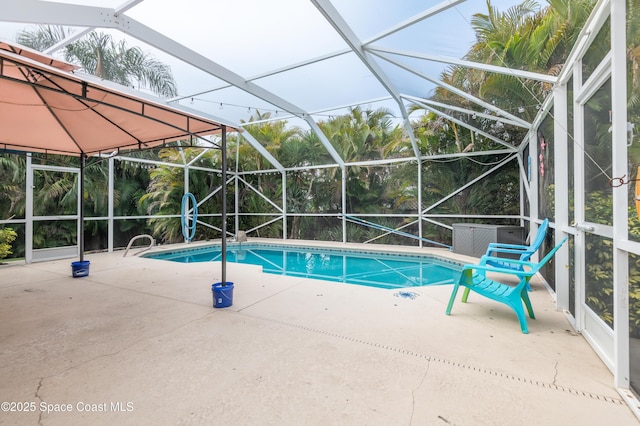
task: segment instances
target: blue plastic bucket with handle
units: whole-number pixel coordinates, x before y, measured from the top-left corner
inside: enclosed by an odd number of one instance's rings
[[[76,261],[71,263],[72,271],[72,275],[74,278],[79,277],[84,277],[89,275],[89,273],[90,261],[84,260],[86,261]]]
[[[212,285],[213,301],[213,306],[216,308],[223,308],[231,306],[233,302],[233,296],[234,282],[227,282],[224,285],[221,281]]]

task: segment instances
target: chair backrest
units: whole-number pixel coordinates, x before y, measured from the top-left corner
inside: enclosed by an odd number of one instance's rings
[[[537,232],[535,237],[531,243],[521,255],[520,260],[524,261],[528,261],[532,255],[538,251],[542,244],[544,240],[547,230],[549,226],[549,219],[546,217],[540,225]]]
[[[568,237],[564,237],[564,239],[558,244],[550,251],[549,251],[545,257],[536,264],[535,263],[531,263],[531,268],[532,268],[530,272],[535,273],[551,259],[559,249],[568,239]]]
[[[545,218],[539,227],[535,237],[533,241],[532,241],[530,245],[530,249],[534,252],[538,250],[542,244],[544,240],[547,230],[549,226],[549,219]]]

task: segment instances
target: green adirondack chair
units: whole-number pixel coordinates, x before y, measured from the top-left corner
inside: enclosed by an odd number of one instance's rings
[[[517,260],[509,260],[512,264],[522,266],[521,270],[511,268],[501,268],[485,264],[469,264],[464,266],[459,281],[455,284],[445,314],[450,315],[459,287],[466,287],[461,301],[466,303],[470,290],[486,297],[505,304],[515,311],[523,333],[528,333],[528,328],[523,306],[523,302],[526,307],[530,318],[535,319],[534,314],[528,294],[527,287],[530,280],[555,254],[558,249],[567,241],[567,236],[557,245],[538,263],[534,263]],[[495,281],[486,276],[486,272],[496,272],[517,276],[518,284],[514,286]]]

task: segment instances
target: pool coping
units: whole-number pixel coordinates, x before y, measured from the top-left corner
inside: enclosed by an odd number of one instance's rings
[[[397,245],[375,244],[368,245],[367,249],[362,249],[363,243],[349,243],[307,240],[286,240],[267,238],[250,238],[245,242],[228,241],[227,247],[245,244],[269,247],[288,247],[292,248],[303,247],[319,250],[325,250],[341,252],[352,252],[360,254],[373,254],[385,256],[400,256],[433,258],[458,266],[462,266],[469,263],[475,263],[478,259],[473,257],[454,253],[447,249],[431,247],[403,246]],[[190,250],[205,250],[213,246],[221,246],[221,240],[212,240],[164,245],[158,245],[143,253],[139,251],[139,257],[150,259],[149,255],[166,252],[173,253]]]
[[[358,255],[373,255],[383,257],[392,257],[433,260],[454,266],[461,269],[465,263],[459,260],[451,259],[441,255],[432,253],[418,253],[395,250],[391,251],[387,249],[365,250],[361,248],[351,247],[344,247],[340,248],[332,247],[327,247],[323,245],[299,244],[282,243],[259,241],[251,241],[242,242],[231,242],[227,243],[227,249],[231,249],[237,247],[241,248],[243,244],[249,246],[248,249],[259,248],[270,249],[268,248],[289,249],[307,249],[311,251],[322,251],[337,255],[351,254]],[[152,259],[156,259],[154,255],[167,254],[179,254],[183,252],[192,252],[205,251],[215,247],[221,247],[221,242],[211,242],[194,247],[187,247],[173,248],[151,251],[140,255],[140,257]],[[158,260],[172,260],[170,259],[157,259]]]

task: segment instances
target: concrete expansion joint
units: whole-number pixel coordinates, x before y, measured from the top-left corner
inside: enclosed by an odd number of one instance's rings
[[[374,347],[402,354],[427,360],[429,362],[437,362],[437,363],[493,376],[532,385],[546,389],[560,391],[573,395],[610,403],[617,405],[626,405],[626,402],[621,398],[617,398],[593,393],[555,384],[557,372],[557,362],[555,366],[556,373],[554,376],[553,383],[544,382],[534,379],[525,378],[510,374],[485,368],[465,364],[454,361],[439,358],[379,343],[368,341],[323,330],[270,318],[255,316],[236,312],[236,314],[248,316],[255,319],[266,321],[288,327],[328,336],[360,344]]]
[[[91,281],[91,280],[90,277],[84,277],[83,280],[90,281],[92,285],[101,286],[107,287],[123,291],[130,292],[146,296],[168,300],[175,302],[187,304],[197,306],[203,306],[199,303],[193,302],[172,297],[162,295],[154,293],[126,287],[118,285],[109,284],[104,282],[98,281]]]
[[[415,410],[415,406],[416,400],[415,395],[418,390],[422,387],[426,379],[427,375],[429,371],[430,364],[431,363],[427,362],[427,366],[419,384],[418,384],[416,388],[412,389],[411,393],[412,399],[412,406],[410,419],[409,423],[411,426],[413,418],[413,417]]]
[[[267,300],[275,297],[281,294],[301,285],[302,284],[296,284],[294,285],[286,288],[276,292],[268,296],[256,301],[255,302],[243,307],[237,311],[238,313],[250,308],[263,302]]]
[[[43,385],[44,377],[41,377],[38,382],[37,388],[36,388],[35,392],[34,397],[41,402],[43,401],[39,393],[42,386]],[[42,418],[43,412],[44,411],[40,410],[38,418],[38,425],[42,425]]]

